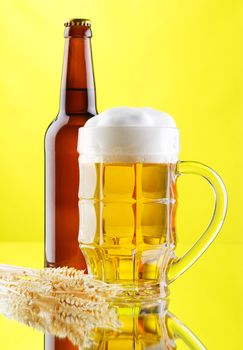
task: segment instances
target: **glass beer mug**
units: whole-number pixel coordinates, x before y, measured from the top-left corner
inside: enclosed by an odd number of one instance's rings
[[[165,297],[167,293],[167,285],[178,277],[196,261],[212,242],[219,231],[225,218],[227,202],[226,190],[221,179],[212,169],[198,162],[178,161],[179,145],[179,132],[173,119],[164,113],[148,108],[114,108],[90,119],[83,128],[80,128],[78,144],[80,180],[79,195],[79,208],[80,218],[79,243],[87,264],[88,271],[99,279],[106,282],[121,285],[126,297],[147,298]],[[199,175],[206,179],[212,188],[215,196],[215,204],[212,218],[205,232],[185,255],[181,257],[176,257],[174,252],[176,243],[175,230],[175,211],[177,203],[176,182],[178,175],[191,174]]]

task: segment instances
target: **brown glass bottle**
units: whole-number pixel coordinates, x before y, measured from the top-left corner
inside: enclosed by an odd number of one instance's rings
[[[79,177],[77,144],[78,136],[78,129],[83,126],[88,119],[97,113],[96,106],[96,99],[90,39],[92,35],[90,27],[90,21],[83,19],[74,19],[65,23],[65,45],[59,114],[49,127],[46,133],[45,140],[45,265],[49,267],[68,266],[80,269],[86,269],[85,261],[78,244],[79,219],[78,198]],[[45,350],[67,350],[76,349],[69,341],[56,339],[48,335],[45,340]]]

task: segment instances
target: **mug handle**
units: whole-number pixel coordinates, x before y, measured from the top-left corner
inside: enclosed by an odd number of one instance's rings
[[[167,324],[168,326],[168,330],[172,333],[174,339],[180,339],[186,344],[189,349],[194,350],[207,350],[206,348],[198,338],[194,335],[192,331],[188,328],[172,314],[168,312]]]
[[[216,172],[207,166],[203,164],[198,162],[186,161],[181,161],[177,163],[176,175],[192,174],[199,175],[206,179],[210,184],[213,191],[215,200],[214,205],[214,211],[210,222],[206,230],[192,247],[181,257],[174,260],[171,265],[168,272],[168,283],[172,282],[176,279],[190,267],[205,251],[213,241],[216,237],[220,230],[223,224],[226,215],[227,207],[227,194],[225,186],[222,180]]]

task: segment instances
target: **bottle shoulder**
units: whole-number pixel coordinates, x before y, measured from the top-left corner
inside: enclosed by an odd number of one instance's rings
[[[49,125],[46,130],[45,134],[45,138],[52,137],[56,136],[59,131],[68,124],[68,119],[60,118],[57,116]]]
[[[46,131],[45,136],[45,147],[46,151],[52,149],[62,148],[66,146],[66,147],[77,142],[78,134],[78,129],[84,125],[85,123],[91,116],[90,114],[85,114],[81,115],[73,116],[68,116],[58,115],[49,126]]]
[[[86,114],[81,115],[73,116],[75,115],[70,116],[66,115],[59,115],[51,122],[46,131],[45,136],[46,137],[52,136],[50,137],[56,136],[59,132],[63,130],[67,130],[73,128],[78,128],[84,126],[87,120],[94,116],[88,113]]]

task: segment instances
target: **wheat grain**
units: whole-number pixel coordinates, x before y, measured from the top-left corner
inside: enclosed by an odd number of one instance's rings
[[[38,270],[8,266],[9,265],[0,265],[0,312],[9,318],[13,319],[26,324],[45,333],[51,333],[60,337],[67,337],[76,345],[83,349],[90,347],[95,337],[94,329],[103,328],[117,329],[119,326],[116,310],[110,306],[107,300],[107,296],[116,296],[120,291],[117,286],[112,286],[96,280],[90,276],[85,274],[81,271],[70,268],[49,268],[42,270]]]

